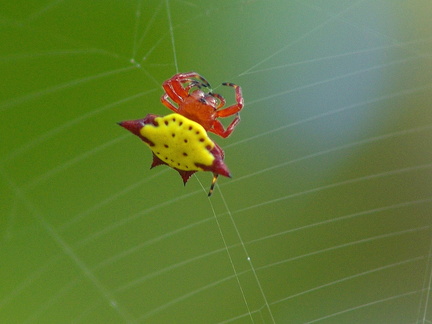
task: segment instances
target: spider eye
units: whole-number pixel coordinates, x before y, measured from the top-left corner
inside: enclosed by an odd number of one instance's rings
[[[215,97],[211,95],[207,95],[205,99],[205,100],[207,104],[213,106],[214,108],[217,104],[218,103],[216,98]]]
[[[206,94],[202,91],[200,90],[196,90],[192,92],[191,96],[198,100],[200,100],[204,99],[205,95]]]

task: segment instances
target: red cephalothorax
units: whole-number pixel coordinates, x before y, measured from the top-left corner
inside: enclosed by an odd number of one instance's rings
[[[232,83],[222,83],[222,85],[233,87],[235,91],[236,104],[225,108],[226,101],[221,95],[211,92],[210,85],[207,80],[197,73],[193,72],[187,73],[179,73],[163,83],[165,93],[161,98],[162,103],[172,111],[198,123],[208,132],[212,132],[224,138],[228,137],[233,131],[235,127],[240,121],[239,112],[243,107],[243,100],[241,87]],[[235,117],[226,129],[217,118],[222,117],[226,117],[235,115]]]

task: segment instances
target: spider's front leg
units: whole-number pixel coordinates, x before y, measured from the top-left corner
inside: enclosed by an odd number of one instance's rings
[[[236,100],[236,104],[220,110],[216,110],[217,117],[227,117],[236,114],[236,116],[233,121],[232,121],[225,130],[221,122],[217,120],[215,120],[212,127],[209,131],[210,131],[224,138],[228,137],[233,131],[236,126],[240,121],[239,111],[243,108],[244,104],[241,87],[232,83],[223,83],[221,84],[235,88]],[[218,105],[217,109],[221,108],[221,105]],[[224,99],[222,103],[225,103]]]
[[[196,84],[197,85],[205,87],[210,88],[210,85],[208,81],[202,76],[195,72],[189,72],[187,73],[180,73],[176,75],[172,78],[177,77],[180,82],[184,83],[188,82],[192,82]],[[200,80],[198,82],[192,79]]]
[[[235,91],[236,104],[233,105],[223,109],[217,111],[217,116],[220,117],[227,117],[233,115],[237,113],[243,108],[244,104],[244,99],[243,99],[241,87],[235,84],[231,83],[222,83],[222,85],[233,87]]]

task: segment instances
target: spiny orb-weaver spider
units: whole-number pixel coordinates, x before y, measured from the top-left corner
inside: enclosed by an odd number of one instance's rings
[[[177,74],[162,84],[166,92],[161,98],[161,102],[176,113],[164,117],[149,113],[145,118],[120,122],[118,124],[136,135],[148,145],[153,154],[153,160],[151,168],[164,164],[178,171],[185,185],[191,175],[198,171],[209,171],[213,173],[213,178],[208,197],[212,194],[217,179],[219,175],[231,177],[230,171],[224,162],[224,152],[217,144],[208,137],[207,130],[225,138],[230,135],[240,120],[239,113],[243,106],[243,99],[240,86],[230,83],[222,83],[234,88],[236,95],[236,104],[222,109],[226,102],[222,96],[211,92],[209,83],[201,76],[194,72]],[[226,129],[216,118],[230,116],[236,114],[236,116]],[[207,88],[207,93],[200,89]],[[178,104],[178,108],[173,105]]]

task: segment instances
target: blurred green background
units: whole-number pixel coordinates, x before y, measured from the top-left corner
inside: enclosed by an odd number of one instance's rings
[[[398,1],[371,0],[281,1],[260,0],[220,1],[86,1],[82,0],[0,1],[0,211],[0,323],[427,323],[432,321],[431,303],[432,117],[432,3],[428,0]],[[117,121],[144,117],[148,113],[165,115],[170,112],[160,103],[161,83],[177,72],[197,71],[209,80],[214,90],[234,102],[233,89],[218,86],[227,81],[242,85],[246,105],[241,113],[242,121],[229,139],[212,137],[224,150],[233,179],[221,178],[211,199],[206,198],[212,174],[201,172],[184,186],[176,171],[163,166],[150,170],[151,152],[142,142],[116,125]]]

